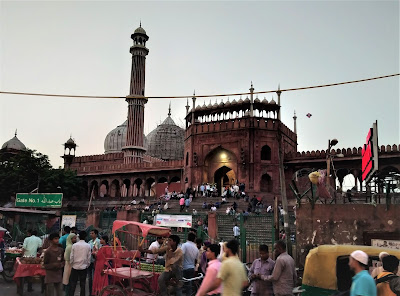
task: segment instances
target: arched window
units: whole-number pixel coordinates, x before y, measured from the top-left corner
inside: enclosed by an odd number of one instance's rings
[[[263,174],[261,178],[261,182],[260,187],[262,192],[272,192],[273,188],[273,185],[271,176],[268,174]]]
[[[186,156],[186,166],[190,165],[189,164],[189,154],[187,151]]]
[[[262,147],[261,154],[261,160],[271,160],[271,148],[267,145],[266,145]]]

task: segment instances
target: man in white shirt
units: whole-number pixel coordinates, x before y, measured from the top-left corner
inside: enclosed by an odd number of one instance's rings
[[[42,247],[42,241],[39,237],[35,236],[38,234],[37,233],[34,229],[33,231],[27,231],[28,235],[29,236],[24,239],[23,248],[23,256],[26,257],[36,257],[37,255],[38,250]]]
[[[24,257],[37,257],[37,253],[42,247],[42,241],[39,237],[35,236],[37,235],[37,231],[33,230],[34,231],[28,230],[27,232],[28,236],[24,239],[22,253]],[[32,292],[33,291],[32,286],[32,282],[28,280],[28,292]]]
[[[188,235],[188,241],[183,244],[181,248],[183,253],[183,277],[187,279],[193,278],[194,276],[195,267],[197,259],[199,255],[199,251],[196,244],[195,243],[196,235],[192,232],[191,231]],[[189,282],[184,284],[184,290],[186,290],[186,295],[192,295],[192,282]]]
[[[155,251],[154,253],[147,253],[147,258],[146,262],[149,263],[153,263],[162,265],[166,262],[163,260],[163,257],[158,255]],[[153,242],[148,249],[148,250],[153,251],[160,249],[163,244],[163,238],[161,237],[157,237],[156,241]]]
[[[85,231],[79,231],[79,241],[72,246],[70,257],[70,263],[72,268],[70,277],[69,282],[70,288],[69,292],[69,296],[74,296],[76,287],[78,279],[80,283],[80,296],[85,296],[85,289],[87,273],[87,270],[91,262],[91,253],[92,253],[90,245],[87,243],[85,241],[87,234]],[[89,291],[89,295],[92,293]]]
[[[240,235],[240,229],[235,222],[235,226],[233,228],[233,232],[235,239],[238,239]]]

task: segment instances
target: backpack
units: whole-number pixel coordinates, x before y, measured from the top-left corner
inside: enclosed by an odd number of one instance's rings
[[[400,296],[400,277],[396,276],[396,277],[390,280],[389,284],[390,288],[396,295]]]
[[[389,282],[390,290],[391,288],[392,292],[399,296],[400,296],[400,280],[399,276],[392,274],[390,274],[378,279],[377,278],[377,277],[374,278],[376,283],[377,284],[385,282]]]

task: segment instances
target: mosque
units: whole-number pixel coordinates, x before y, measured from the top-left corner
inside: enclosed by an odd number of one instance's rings
[[[200,105],[196,105],[196,96],[194,95],[190,106],[188,101],[186,108],[185,128],[180,127],[172,120],[170,107],[164,121],[146,136],[144,134],[144,119],[147,100],[145,96],[145,72],[146,58],[149,52],[146,44],[149,38],[145,30],[140,25],[131,36],[134,44],[129,48],[132,55],[132,63],[129,95],[125,97],[128,105],[127,118],[120,119],[123,123],[108,133],[104,142],[104,155],[75,156],[77,145],[71,137],[64,145],[64,168],[76,171],[82,182],[82,200],[92,197],[102,200],[161,196],[167,187],[171,191],[185,191],[188,187],[192,188],[204,183],[214,183],[219,192],[223,186],[244,183],[247,195],[260,197],[269,202],[275,197],[281,197],[279,165],[282,158],[287,189],[289,199],[294,197],[289,187],[296,172],[306,168],[326,168],[327,159],[339,154],[344,157],[335,159],[335,176],[341,186],[345,177],[350,174],[354,177],[356,190],[361,190],[363,186],[361,178],[361,148],[353,148],[322,151],[297,152],[296,113],[293,118],[293,130],[281,121],[280,107],[281,92],[278,88],[275,100],[261,100],[254,96],[254,86],[250,86],[250,96],[244,99],[224,101]],[[400,153],[397,145],[381,146],[379,156],[383,156],[379,166],[387,170],[400,172]],[[16,136],[3,145],[2,149],[9,148],[26,149]]]

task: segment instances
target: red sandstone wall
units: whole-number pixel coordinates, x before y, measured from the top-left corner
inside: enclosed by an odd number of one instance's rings
[[[350,244],[359,245],[368,244],[365,236],[378,238],[391,233],[393,239],[400,239],[400,205],[391,205],[387,211],[385,205],[351,204],[329,205],[317,204],[313,210],[310,204],[302,204],[296,213],[297,243],[297,253],[300,263],[304,263],[307,248],[311,245],[332,244]]]

